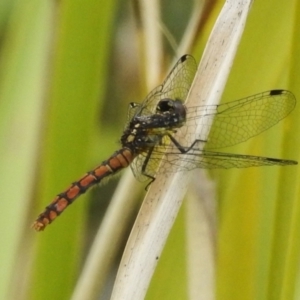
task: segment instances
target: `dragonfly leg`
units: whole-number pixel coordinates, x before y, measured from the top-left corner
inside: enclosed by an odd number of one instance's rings
[[[145,174],[145,176],[149,177],[150,178],[151,178],[150,182],[146,185],[145,190],[145,191],[149,191],[148,190],[151,184],[155,181],[155,177]]]
[[[207,142],[207,141],[199,139],[196,139],[189,147],[185,147],[180,144],[172,135],[168,134],[169,137],[173,143],[178,149],[180,152],[184,154],[185,153],[189,152],[196,144],[200,142],[203,143]]]
[[[146,159],[145,159],[143,164],[142,167],[141,171],[142,175],[143,175],[149,178],[150,180],[150,181],[145,188],[146,192],[147,191],[150,185],[154,182],[155,178],[155,177],[149,174],[147,174],[146,169],[150,158],[154,148],[153,146],[152,148],[150,148],[147,154]]]
[[[146,159],[145,159],[141,169],[142,176],[143,175],[149,178],[150,180],[150,181],[145,188],[146,192],[147,191],[150,185],[154,182],[155,178],[155,177],[147,173],[146,170],[148,164],[152,154],[154,147],[151,147],[147,153]],[[207,142],[204,140],[196,139],[189,147],[185,147],[180,144],[172,135],[168,135],[171,140],[181,153],[183,153],[183,154],[188,152],[199,142],[203,143]]]

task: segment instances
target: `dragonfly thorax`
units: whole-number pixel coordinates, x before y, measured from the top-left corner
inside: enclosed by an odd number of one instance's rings
[[[160,130],[157,128],[152,128],[144,124],[148,124],[148,119],[140,119],[134,118],[129,124],[129,126],[125,130],[121,138],[121,143],[123,147],[129,148],[134,152],[138,152],[143,151],[147,149],[156,145],[166,133],[165,129]]]
[[[136,115],[131,121],[136,127],[135,123],[138,123],[142,129],[151,129],[168,130],[172,130],[176,128],[179,128],[183,126],[186,120],[186,108],[180,100],[174,100],[166,98],[159,101],[156,107],[155,113],[148,115]]]
[[[177,128],[181,127],[185,123],[186,117],[186,109],[180,100],[174,100],[166,98],[158,102],[155,113],[148,115],[140,115],[138,114],[132,118],[124,132],[121,141],[122,145],[138,152],[152,147],[160,143],[160,142],[165,135],[175,132]]]

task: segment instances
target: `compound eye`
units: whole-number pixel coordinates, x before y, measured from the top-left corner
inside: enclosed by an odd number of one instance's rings
[[[160,100],[158,104],[157,103],[156,111],[159,112],[168,112],[173,110],[174,106],[173,100],[168,98]]]

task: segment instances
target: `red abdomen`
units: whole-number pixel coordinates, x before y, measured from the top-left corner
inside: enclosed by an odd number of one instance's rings
[[[132,151],[128,148],[123,148],[112,155],[108,160],[103,162],[92,171],[86,173],[82,178],[75,182],[65,191],[57,195],[50,205],[47,206],[44,212],[40,214],[32,226],[35,230],[40,231],[42,230],[64,211],[66,207],[72,203],[77,197],[86,192],[87,189],[100,182],[104,178],[108,176],[112,175],[116,173],[130,164],[135,157]]]

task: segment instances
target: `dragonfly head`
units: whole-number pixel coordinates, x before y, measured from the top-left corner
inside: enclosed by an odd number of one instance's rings
[[[175,100],[168,98],[166,98],[159,101],[156,107],[156,113],[162,115],[167,115],[174,119],[174,120],[178,120],[175,122],[179,124],[177,125],[181,125],[185,122],[186,118],[186,109],[183,103],[179,100]]]

